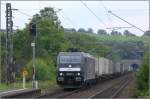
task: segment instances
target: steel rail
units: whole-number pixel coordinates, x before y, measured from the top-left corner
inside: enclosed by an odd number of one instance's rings
[[[122,86],[119,89],[115,91],[115,93],[112,94],[110,97],[110,99],[111,97],[114,97],[120,93],[122,89],[130,82],[130,80],[125,81],[126,79],[121,80],[120,82],[112,85],[112,86],[109,86],[109,87],[104,88],[98,92],[87,98],[95,98],[97,96],[104,93],[104,92],[109,91],[109,89],[113,88],[115,85],[121,84],[120,86]],[[125,82],[124,81],[125,81]],[[123,82],[124,82],[124,83]],[[123,83],[123,84],[122,84]],[[109,96],[108,96],[109,97]]]
[[[126,81],[114,94],[109,98],[114,98],[126,87],[131,80]]]

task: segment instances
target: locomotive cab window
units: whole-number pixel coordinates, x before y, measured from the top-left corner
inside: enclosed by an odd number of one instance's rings
[[[63,55],[65,56],[60,56],[59,61],[61,63],[81,63],[81,56],[79,55]]]

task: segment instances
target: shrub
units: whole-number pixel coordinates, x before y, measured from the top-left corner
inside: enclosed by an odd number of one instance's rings
[[[148,96],[148,92],[149,86],[148,88],[149,74],[149,56],[150,55],[146,54],[142,62],[142,64],[139,71],[136,73],[136,84],[137,82],[136,89],[136,95],[137,97],[141,97]]]
[[[49,61],[39,58],[35,59],[35,66],[36,76],[36,80],[54,80],[55,78],[55,69],[53,61],[49,60]],[[32,76],[33,69],[32,64],[33,64],[31,60],[27,65],[27,69],[29,73],[30,74],[28,74],[31,79]]]

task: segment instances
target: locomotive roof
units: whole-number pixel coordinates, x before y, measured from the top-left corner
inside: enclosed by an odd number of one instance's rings
[[[59,55],[64,55],[71,54],[75,55],[76,54],[80,55],[81,54],[86,57],[90,57],[95,58],[93,56],[88,53],[82,52],[60,52]]]

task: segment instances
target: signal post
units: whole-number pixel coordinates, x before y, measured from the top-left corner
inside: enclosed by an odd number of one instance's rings
[[[33,65],[33,69],[32,82],[32,88],[37,88],[37,81],[35,79],[36,70],[35,69],[35,47],[36,33],[36,24],[32,22],[29,24],[29,31],[32,38],[31,47],[32,45],[33,52],[32,57]]]

